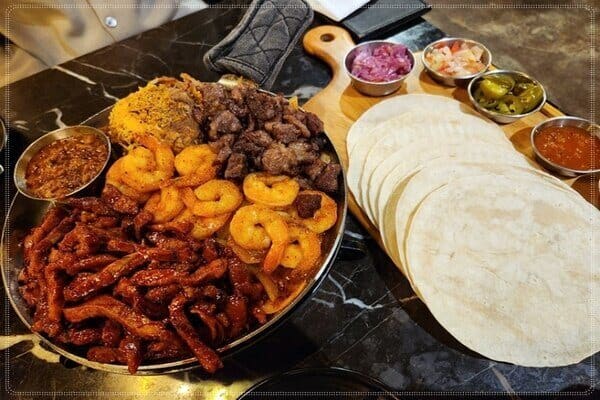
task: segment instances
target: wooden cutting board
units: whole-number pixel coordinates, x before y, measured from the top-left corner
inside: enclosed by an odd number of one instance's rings
[[[345,169],[348,167],[348,156],[346,148],[346,136],[351,126],[368,108],[385,99],[409,93],[425,93],[446,96],[460,101],[470,106],[470,102],[466,90],[461,88],[443,86],[432,80],[423,67],[421,60],[421,53],[415,53],[415,68],[398,91],[385,97],[369,97],[357,92],[352,86],[343,65],[345,55],[355,44],[347,31],[337,26],[323,25],[308,31],[303,38],[303,46],[308,53],[321,59],[329,65],[333,73],[333,77],[329,84],[306,103],[303,108],[316,114],[323,120],[326,132],[334,144]],[[547,118],[563,115],[561,111],[547,103],[541,111],[513,123],[505,125],[500,125],[515,147],[533,160],[534,154],[530,144],[530,131],[536,125]],[[371,224],[350,193],[349,209],[359,221],[381,245],[381,240],[378,230]],[[575,179],[569,179],[567,183],[572,184]]]

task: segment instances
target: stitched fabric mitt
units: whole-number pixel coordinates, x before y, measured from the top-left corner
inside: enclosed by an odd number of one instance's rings
[[[224,39],[205,54],[204,62],[207,67],[216,72],[223,73],[230,72],[253,80],[265,89],[270,89],[282,67],[285,60],[301,36],[311,23],[314,15],[313,11],[304,0],[255,0],[250,5],[248,10],[240,22]]]

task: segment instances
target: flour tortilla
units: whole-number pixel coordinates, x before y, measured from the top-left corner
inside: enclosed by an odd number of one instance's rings
[[[494,184],[494,180],[497,175],[508,177],[520,177],[524,179],[542,179],[575,196],[580,196],[563,182],[556,178],[542,171],[529,167],[525,168],[502,163],[489,163],[490,160],[480,153],[476,152],[467,157],[462,157],[460,161],[456,159],[442,158],[431,161],[423,165],[422,169],[412,173],[398,184],[392,193],[384,208],[380,221],[382,221],[380,230],[386,249],[396,264],[406,277],[410,280],[409,271],[405,270],[406,262],[404,255],[406,231],[408,227],[409,219],[425,197],[435,190],[457,179],[472,176],[489,176],[489,184]]]
[[[458,116],[450,114],[448,117],[401,125],[394,120],[379,125],[371,132],[370,136],[380,137],[370,148],[364,160],[364,164],[358,183],[358,195],[361,204],[365,205],[365,211],[372,221],[377,217],[372,213],[373,209],[368,206],[368,184],[374,171],[384,162],[389,163],[394,160],[388,160],[392,154],[416,143],[426,143],[430,146],[435,147],[450,144],[457,144],[464,143],[469,146],[473,141],[490,143],[513,150],[513,146],[504,133],[498,126],[485,122],[478,118],[463,114]],[[378,173],[385,174],[390,171],[380,168]],[[414,114],[416,112],[410,112],[404,115]],[[361,149],[365,148],[361,144]]]
[[[389,156],[386,160],[380,163],[372,173],[365,189],[367,193],[365,205],[374,215],[374,224],[379,227],[382,211],[397,184],[407,177],[410,173],[417,170],[429,161],[441,158],[446,158],[465,161],[501,163],[526,167],[529,165],[523,155],[512,148],[484,142],[474,141],[464,143],[453,138],[441,138],[431,139],[405,146]]]
[[[349,156],[360,139],[373,129],[377,125],[411,110],[421,110],[427,113],[431,117],[454,112],[458,112],[477,116],[483,120],[485,119],[470,108],[458,101],[447,97],[427,94],[406,94],[408,95],[396,96],[380,102],[370,108],[360,116],[351,127],[348,133],[346,140],[347,151]]]
[[[393,130],[397,130],[398,127],[419,126],[432,120],[436,120],[450,117],[446,116],[431,116],[424,109],[417,112],[407,112],[398,115],[379,124],[369,131],[365,131],[362,136],[358,137],[359,145],[355,147],[352,152],[348,151],[349,157],[349,165],[347,175],[348,186],[360,206],[363,207],[362,198],[362,191],[360,187],[360,182],[366,160],[367,155],[372,146],[381,138]],[[459,116],[452,117],[458,121]],[[412,131],[408,129],[404,129],[407,133]]]
[[[412,219],[406,243],[408,266],[421,297],[439,323],[458,340],[471,349],[494,360],[532,367],[551,367],[576,363],[600,350],[594,327],[600,323],[597,304],[591,295],[600,293],[600,247],[594,233],[600,227],[598,211],[588,203],[540,179],[535,181],[510,177],[496,177],[491,185],[489,177],[479,176],[458,179],[434,191],[424,199]]]
[[[516,171],[508,164],[484,164],[488,160],[478,152],[474,152],[463,157],[457,158],[442,157],[429,161],[412,171],[403,179],[397,183],[383,209],[380,214],[380,231],[384,246],[391,258],[408,280],[408,272],[405,268],[404,245],[405,231],[408,219],[414,212],[422,200],[433,191],[455,179],[467,176],[480,175],[490,175],[494,173],[504,173],[509,174]]]

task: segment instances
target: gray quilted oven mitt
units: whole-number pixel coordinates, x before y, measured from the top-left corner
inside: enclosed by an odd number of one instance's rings
[[[249,9],[240,22],[224,39],[205,54],[204,63],[211,70],[221,73],[233,73],[253,80],[266,90],[271,88],[287,57],[303,33],[312,22],[314,14],[310,6],[304,0],[255,0],[250,4]]]

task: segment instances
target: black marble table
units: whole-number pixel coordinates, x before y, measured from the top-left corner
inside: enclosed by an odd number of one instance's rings
[[[86,369],[65,361],[39,344],[18,319],[3,295],[2,334],[0,345],[4,359],[0,398],[28,399],[49,396],[128,398],[144,394],[145,398],[218,399],[234,399],[255,382],[269,375],[299,367],[322,366],[339,366],[366,373],[411,396],[432,392],[459,395],[495,394],[515,398],[515,393],[582,392],[596,386],[600,375],[592,359],[565,368],[527,368],[491,361],[469,351],[440,327],[397,269],[350,216],[346,228],[349,233],[366,244],[368,251],[362,259],[350,261],[338,259],[316,295],[276,332],[255,346],[227,359],[223,370],[209,377],[197,371],[152,377],[115,375]],[[75,124],[115,102],[156,76],[187,72],[202,80],[216,80],[219,76],[206,70],[202,62],[202,55],[235,25],[245,10],[239,8],[210,8],[157,28],[0,89],[3,98],[2,117],[9,122],[11,129],[8,146],[4,153],[3,164],[9,167],[28,143],[43,133],[64,125]],[[327,84],[331,74],[324,64],[306,54],[298,44],[287,61],[273,90],[287,96],[298,95],[303,102]],[[442,36],[443,32],[420,19],[393,37],[415,50]],[[2,221],[14,189],[10,182],[11,170],[7,169],[1,203]],[[317,17],[315,24],[325,23]]]

